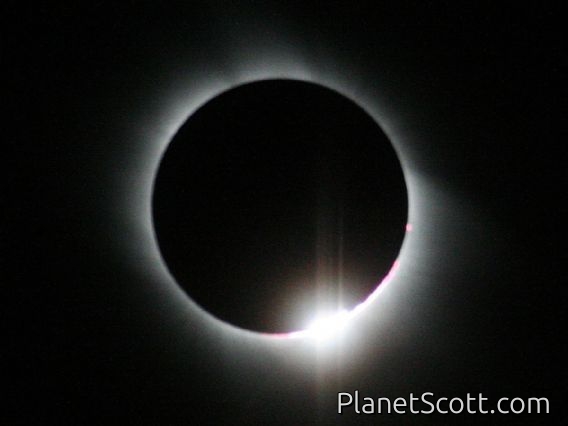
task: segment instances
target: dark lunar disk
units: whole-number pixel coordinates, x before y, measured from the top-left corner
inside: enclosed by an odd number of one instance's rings
[[[290,80],[266,80],[243,85],[217,96],[188,118],[172,140],[162,160],[156,177],[153,198],[153,220],[160,250],[170,272],[189,297],[216,317],[239,327],[262,332],[284,332],[301,329],[317,311],[353,307],[365,299],[388,273],[399,252],[404,236],[407,217],[407,192],[401,165],[389,140],[374,120],[355,103],[334,91],[315,84]]]

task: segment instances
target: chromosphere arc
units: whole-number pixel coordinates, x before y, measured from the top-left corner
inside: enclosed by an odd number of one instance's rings
[[[349,310],[366,299],[388,273],[397,257],[405,234],[408,204],[404,174],[393,146],[378,124],[357,104],[335,91],[316,84],[293,80],[263,80],[236,87],[213,98],[189,117],[173,138],[163,156],[154,183],[152,212],[155,231],[161,254],[171,274],[190,298],[215,317],[239,327],[260,332],[283,333],[302,329],[313,315]]]

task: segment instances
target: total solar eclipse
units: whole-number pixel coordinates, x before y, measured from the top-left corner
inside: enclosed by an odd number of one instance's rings
[[[152,208],[154,229],[162,257],[172,276],[189,297],[215,317],[238,327],[259,332],[280,333],[302,329],[315,313],[351,309],[365,300],[387,275],[397,257],[404,239],[408,208],[407,190],[401,164],[391,143],[378,124],[356,103],[335,91],[314,83],[284,79],[256,81],[233,88],[213,98],[189,117],[173,137],[162,158],[154,182]]]

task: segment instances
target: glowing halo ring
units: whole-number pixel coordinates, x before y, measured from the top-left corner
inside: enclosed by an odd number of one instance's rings
[[[275,339],[303,339],[311,337],[308,329],[284,333],[266,333],[249,330],[221,320],[203,308],[184,292],[171,274],[165,263],[158,245],[151,212],[155,178],[163,156],[175,134],[191,115],[208,102],[223,93],[242,85],[264,80],[277,79],[284,79],[310,83],[329,89],[350,100],[365,111],[377,124],[389,139],[400,163],[407,190],[408,209],[407,220],[412,223],[415,210],[414,181],[411,177],[400,145],[396,138],[385,123],[384,117],[380,117],[379,109],[375,103],[364,99],[356,99],[347,87],[349,85],[310,77],[305,73],[291,70],[287,72],[274,72],[252,73],[236,82],[229,83],[225,81],[220,82],[213,88],[203,89],[193,96],[190,101],[178,101],[177,107],[168,109],[164,115],[170,118],[166,120],[169,125],[158,132],[158,143],[153,145],[153,150],[146,156],[145,167],[148,173],[137,176],[143,182],[141,187],[146,189],[140,196],[137,213],[145,212],[137,223],[138,230],[142,232],[139,236],[148,243],[146,257],[154,263],[156,278],[167,280],[168,288],[192,306],[200,315],[204,316],[221,331],[227,333],[237,332],[252,337]],[[362,302],[348,312],[349,320],[354,318],[373,303],[388,282],[392,281],[406,252],[409,226],[396,259],[388,273],[377,285],[374,291]],[[183,102],[184,108],[179,107]]]

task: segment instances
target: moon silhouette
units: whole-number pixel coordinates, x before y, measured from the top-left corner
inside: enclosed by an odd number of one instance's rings
[[[408,211],[407,189],[401,164],[391,143],[379,125],[356,103],[335,91],[314,83],[283,79],[256,81],[231,89],[210,100],[189,117],[173,137],[162,158],[154,182],[152,205],[153,224],[161,255],[172,276],[189,297],[215,317],[241,328],[267,333],[283,333],[301,329],[314,313],[351,309],[369,296],[390,270],[397,257],[405,235]]]

